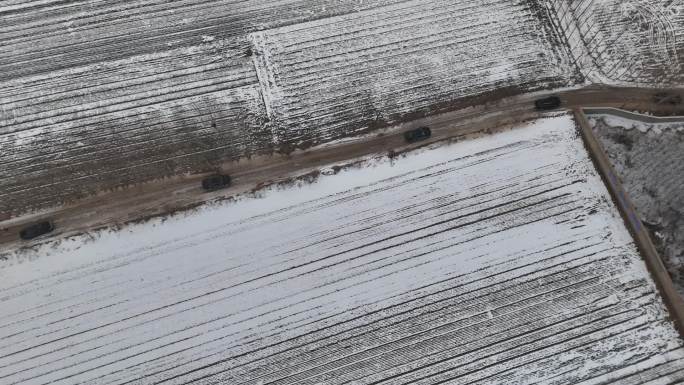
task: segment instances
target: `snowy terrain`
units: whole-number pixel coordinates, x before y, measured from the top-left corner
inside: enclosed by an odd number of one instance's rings
[[[136,0],[0,1],[0,163],[6,167],[0,167],[0,217],[9,212],[44,207],[80,198],[99,191],[184,173],[211,171],[223,162],[272,151],[273,141],[251,55],[248,33],[395,3],[401,0],[284,0],[278,1],[194,0],[172,1]]]
[[[270,119],[276,122],[278,141],[320,143],[362,131],[451,108],[473,97],[499,93],[494,98],[507,94],[574,85],[578,82],[578,71],[566,51],[554,45],[556,37],[551,25],[534,2],[526,0],[496,1],[462,0],[456,1],[434,0],[413,0],[394,5],[351,14],[278,28],[252,34],[258,71]]]
[[[684,296],[684,193],[684,118],[678,123],[650,123],[603,114],[589,116],[594,129],[637,209],[643,222],[647,224],[654,240],[679,292]]]
[[[684,37],[684,0],[550,0],[545,2],[550,6],[559,30],[564,34],[573,55],[582,71],[592,82],[642,86],[662,86],[666,87],[684,84],[684,46],[681,41]]]
[[[46,245],[35,250],[6,251],[0,270],[0,380],[4,384],[441,384],[642,384],[665,384],[684,380],[684,349],[641,259],[619,215],[585,151],[572,119],[564,114],[501,133],[344,170],[335,175],[328,169],[315,184],[265,192],[261,196],[204,208],[192,213]]]
[[[635,130],[643,134],[651,133],[651,136],[656,136],[666,132],[670,132],[674,133],[684,131],[684,117],[678,118],[668,122],[665,118],[661,123],[660,119],[656,118],[651,121],[636,120],[632,118],[610,114],[603,113],[597,114],[589,114],[589,119],[592,124],[596,124],[600,121],[611,127],[620,128],[623,132]],[[639,115],[630,112],[629,115],[639,117]],[[643,116],[647,120],[652,117],[647,116]]]
[[[185,0],[181,1],[125,0],[24,1],[4,0],[0,6],[0,164],[0,219],[66,203],[103,191],[186,173],[212,172],[226,162],[303,147],[369,131],[397,122],[532,91],[576,87],[592,82],[646,86],[682,85],[683,1],[609,0],[486,0]]]

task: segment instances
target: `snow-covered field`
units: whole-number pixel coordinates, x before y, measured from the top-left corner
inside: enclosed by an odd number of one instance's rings
[[[684,81],[684,43],[684,0],[551,0],[546,2],[554,12],[558,23],[559,30],[563,32],[578,64],[591,81],[601,83],[652,86],[665,86],[682,85]]]
[[[364,167],[326,172],[314,184],[277,190],[166,219],[68,240],[31,251],[8,251],[0,270],[0,383],[7,384],[472,384],[642,384],[663,384],[684,380],[684,350],[632,241],[586,153],[571,117],[565,115],[528,124],[518,129],[406,155],[391,161],[374,161]]]
[[[575,85],[579,75],[566,51],[554,44],[557,40],[551,25],[536,4],[527,0],[496,1],[466,0],[413,0],[394,5],[341,16],[282,27],[252,34],[255,50],[256,65],[271,120],[276,121],[278,140],[289,142],[321,142],[435,112],[441,108],[451,108],[460,101],[496,92],[500,95]]]
[[[211,171],[224,161],[270,152],[273,147],[271,129],[265,122],[265,110],[250,51],[249,33],[260,30],[396,3],[401,0],[282,0],[278,1],[194,0],[172,1],[130,0],[25,1],[3,0],[0,4],[0,165],[0,219],[7,212],[43,207],[89,195],[97,191],[188,172]]]
[[[678,123],[648,123],[605,114],[589,116],[595,131],[643,221],[652,232],[652,236],[679,292],[684,296],[684,193],[684,118]]]

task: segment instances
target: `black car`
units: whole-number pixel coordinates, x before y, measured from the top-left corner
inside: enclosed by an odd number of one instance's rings
[[[678,105],[682,103],[682,98],[680,95],[665,93],[660,93],[655,95],[654,96],[654,102],[657,104],[665,104],[674,106]]]
[[[216,175],[210,176],[202,180],[202,186],[204,190],[211,191],[221,189],[229,186],[231,182],[230,176],[226,175],[220,175]]]
[[[26,227],[20,231],[20,238],[24,240],[29,240],[51,232],[54,230],[54,226],[52,222],[48,221],[44,221],[42,222],[36,223]]]
[[[555,96],[545,98],[536,100],[535,103],[535,108],[538,110],[552,110],[557,108],[561,106],[561,101],[559,97]]]
[[[405,132],[404,137],[407,142],[411,143],[427,139],[431,137],[431,132],[430,128],[426,127],[421,127]]]

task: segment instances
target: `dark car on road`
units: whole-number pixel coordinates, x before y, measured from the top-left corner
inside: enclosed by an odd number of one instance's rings
[[[230,186],[231,180],[230,176],[218,174],[219,175],[213,175],[203,179],[202,184],[203,189],[208,191],[212,191],[224,188]]]
[[[22,229],[19,234],[21,239],[25,240],[29,240],[51,232],[54,230],[54,224],[50,221],[44,221],[37,223],[33,224]]]
[[[535,103],[535,108],[538,110],[552,110],[557,108],[561,106],[561,101],[559,97],[555,96],[545,98],[536,100]]]
[[[427,139],[431,137],[431,132],[430,128],[426,127],[421,127],[405,132],[404,137],[407,142],[411,143]]]
[[[654,95],[654,102],[657,104],[665,104],[674,106],[679,105],[682,103],[682,98],[681,96],[676,94],[662,93],[657,93],[659,94]]]

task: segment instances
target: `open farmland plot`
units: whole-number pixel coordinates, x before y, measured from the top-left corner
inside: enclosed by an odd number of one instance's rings
[[[6,101],[4,108],[13,114],[0,137],[0,147],[10,149],[0,154],[2,187],[0,191],[1,211],[20,206],[28,194],[32,197],[32,204],[39,206],[60,197],[74,198],[98,190],[195,170],[209,170],[227,159],[237,159],[269,148],[271,140],[264,128],[260,94],[250,58],[226,60],[226,54],[238,57],[242,54],[218,44],[205,44],[200,46],[169,51],[162,54],[149,55],[51,73],[52,80],[40,75],[5,82],[0,92]]]
[[[613,165],[642,219],[652,231],[652,236],[680,294],[684,297],[684,193],[684,118],[679,122],[652,124],[607,114],[591,114],[591,120],[596,134],[600,139]]]
[[[684,0],[549,0],[545,2],[556,12],[559,29],[565,34],[575,58],[586,74],[592,81],[610,83],[672,86],[674,84],[684,85],[684,43]]]
[[[438,148],[322,178],[305,189],[295,187],[169,219],[96,236],[90,242],[74,239],[34,251],[8,252],[0,271],[0,380],[4,384],[413,384],[602,384],[641,384],[658,378],[661,384],[684,379],[684,349],[640,257],[588,156],[569,116],[558,116],[510,131]]]
[[[473,97],[483,97],[495,92],[498,96],[576,84],[578,72],[545,16],[544,9],[533,1],[416,0],[362,12],[293,25],[252,34],[259,74],[270,119],[276,123],[277,140],[282,143],[317,143],[436,111],[474,103]]]
[[[125,58],[137,55],[162,52],[172,48],[194,46],[208,39],[234,39],[246,49],[245,33],[382,6],[402,2],[402,0],[292,0],[267,1],[253,0],[193,0],[171,1],[147,0],[76,0],[67,2],[56,0],[5,0],[0,7],[3,22],[0,28],[2,34],[0,79],[12,78]]]
[[[595,82],[659,85],[682,84],[682,1],[467,0],[72,0],[3,0],[0,5],[0,212],[0,219],[71,201],[99,191],[185,173],[211,172],[231,161],[321,143],[432,113],[476,105],[509,95],[550,88],[585,85],[585,75]]]
[[[73,199],[97,191],[190,171],[211,171],[221,162],[271,152],[273,139],[265,120],[265,110],[250,52],[247,34],[254,31],[391,4],[398,1],[309,1],[299,0],[277,1],[194,0],[174,1],[10,1],[0,3],[0,166],[0,218],[7,212],[37,208]]]

